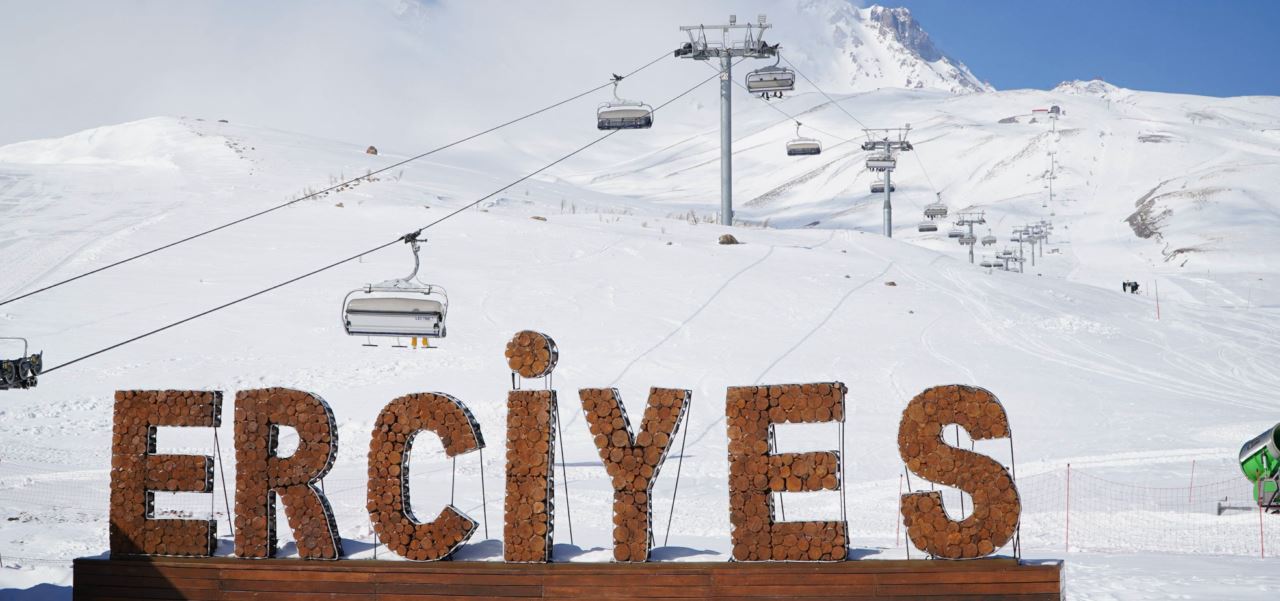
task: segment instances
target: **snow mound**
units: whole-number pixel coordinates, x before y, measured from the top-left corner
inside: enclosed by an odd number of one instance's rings
[[[192,166],[201,161],[234,159],[235,153],[221,137],[204,135],[196,132],[179,119],[167,117],[157,117],[115,125],[94,128],[59,138],[21,142],[0,147],[0,163],[43,165],[90,165],[139,167],[165,169],[175,169],[185,166]]]

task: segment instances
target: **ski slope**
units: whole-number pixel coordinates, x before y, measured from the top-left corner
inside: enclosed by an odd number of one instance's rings
[[[1238,184],[1197,206],[1189,195],[1161,197],[1174,211],[1163,230],[1170,241],[1222,232],[1214,252],[1190,254],[1188,266],[1162,260],[1160,243],[1135,237],[1124,219],[1155,178],[1173,179],[1162,190],[1204,187],[1214,176],[1215,149],[1149,157],[1128,114],[1164,119],[1187,98],[1124,92],[1126,100],[1061,90],[952,96],[929,91],[885,90],[848,97],[846,106],[867,121],[911,120],[921,161],[953,207],[987,208],[1000,228],[1042,216],[1038,193],[1048,124],[997,123],[1025,107],[1060,101],[1069,113],[1059,124],[1063,197],[1040,270],[989,273],[962,260],[959,246],[913,234],[910,213],[933,196],[909,157],[897,178],[901,227],[892,241],[879,236],[879,201],[868,196],[859,150],[782,163],[780,114],[748,97],[738,103],[738,196],[745,225],[731,229],[705,223],[717,204],[714,136],[682,131],[622,132],[585,154],[427,230],[422,279],[447,287],[451,301],[449,337],[433,350],[367,349],[341,332],[340,300],[353,287],[408,273],[411,257],[401,245],[48,375],[35,390],[4,392],[0,409],[0,589],[9,599],[68,598],[69,568],[57,559],[105,553],[112,394],[117,389],[178,388],[237,390],[280,385],[314,392],[332,404],[339,423],[339,461],[325,482],[349,556],[374,556],[363,498],[368,431],[384,403],[409,392],[444,391],[467,403],[490,441],[501,441],[509,376],[501,351],[513,332],[531,327],[555,337],[562,354],[553,384],[560,393],[574,538],[569,544],[567,508],[558,503],[556,560],[606,562],[610,554],[610,485],[576,406],[576,388],[616,386],[634,414],[650,386],[689,388],[693,403],[670,542],[654,552],[662,560],[725,560],[729,547],[724,388],[760,382],[844,380],[850,389],[846,429],[846,503],[854,545],[871,558],[904,556],[895,531],[900,466],[895,439],[900,412],[910,398],[932,384],[978,384],[998,394],[1010,415],[1024,500],[1024,556],[1067,559],[1070,598],[1272,598],[1280,580],[1254,557],[1256,514],[1173,514],[1172,519],[1230,525],[1185,545],[1162,546],[1146,520],[1117,520],[1108,526],[1123,542],[1099,552],[1083,537],[1064,555],[1055,494],[1036,492],[1068,463],[1108,479],[1158,487],[1183,485],[1187,462],[1198,460],[1206,481],[1238,478],[1232,459],[1240,443],[1275,421],[1280,339],[1273,288],[1258,286],[1244,307],[1236,283],[1209,279],[1198,289],[1201,260],[1215,273],[1276,279],[1266,215],[1235,215],[1246,201],[1262,207],[1277,141],[1247,128],[1280,112],[1276,99],[1203,100],[1207,110],[1247,127],[1187,123],[1162,129],[1251,156],[1262,166],[1239,170]],[[0,298],[55,281],[403,159],[402,154],[365,155],[364,146],[217,120],[163,117],[101,128],[63,138],[0,147],[0,254],[11,267]],[[0,309],[0,333],[28,336],[52,366],[397,238],[515,180],[554,151],[515,148],[516,161],[494,151],[515,139],[515,133],[437,156]],[[503,453],[495,446],[483,455],[487,503],[480,503],[480,458],[459,458],[456,487],[462,510],[489,524],[459,555],[466,559],[500,559]],[[449,498],[450,470],[437,443],[415,444],[414,503],[425,516]],[[779,429],[781,450],[831,449],[838,444],[835,426],[795,426]],[[837,517],[838,493],[784,494],[788,520]],[[163,511],[226,518],[220,495],[178,495],[160,502]],[[213,436],[163,430],[160,452],[214,453]],[[673,492],[674,455],[655,490],[655,537],[662,543]],[[782,103],[833,129],[844,116],[810,93]],[[1157,278],[1163,287],[1158,321],[1153,297],[1120,293],[1119,278]],[[976,448],[1008,462],[1008,441],[983,441]],[[558,143],[583,143],[596,134],[587,124]],[[728,231],[744,244],[715,244]],[[228,414],[219,439],[232,440]],[[224,521],[220,550],[231,552]]]

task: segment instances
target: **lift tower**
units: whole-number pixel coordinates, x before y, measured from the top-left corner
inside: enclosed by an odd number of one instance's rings
[[[770,46],[763,41],[764,31],[772,26],[766,22],[766,15],[760,14],[757,23],[737,24],[736,15],[730,15],[728,25],[700,25],[680,26],[680,30],[687,33],[690,41],[674,51],[675,57],[706,61],[717,57],[720,61],[720,127],[721,149],[721,200],[720,223],[724,225],[732,225],[733,218],[732,197],[732,124],[731,113],[732,59],[736,57],[747,58],[769,58],[777,55],[777,45]],[[707,32],[721,31],[721,40],[708,39]],[[744,31],[740,40],[733,35],[738,30]]]
[[[892,215],[891,194],[893,190],[892,173],[896,166],[897,153],[914,150],[907,138],[910,129],[910,123],[901,128],[864,129],[868,139],[862,144],[862,149],[873,153],[867,158],[866,167],[871,171],[884,172],[883,234],[887,237],[892,237]]]

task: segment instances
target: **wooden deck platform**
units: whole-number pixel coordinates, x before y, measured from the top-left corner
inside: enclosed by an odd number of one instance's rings
[[[966,599],[1034,601],[1062,599],[1062,564],[1058,562],[1029,565],[1002,558],[955,562],[920,560],[870,560],[823,563],[658,562],[641,564],[578,563],[520,564],[451,561],[430,563],[395,561],[344,560],[335,562],[291,560],[246,560],[231,558],[132,558],[128,559],[79,559],[74,562],[74,600],[83,601],[158,599],[294,601],[319,599],[353,601],[430,601],[449,598],[471,601],[506,599],[578,599],[663,601],[696,599],[805,600],[922,599]]]

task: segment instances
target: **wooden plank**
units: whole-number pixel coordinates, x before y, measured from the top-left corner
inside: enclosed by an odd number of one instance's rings
[[[471,584],[460,583],[454,584],[400,584],[378,583],[375,588],[379,599],[385,599],[387,595],[412,596],[417,598],[446,597],[465,598],[469,600],[474,597],[523,598],[540,598],[543,593],[542,587],[535,584],[513,585],[500,585],[490,584],[480,579],[473,579]]]
[[[333,572],[321,569],[295,570],[256,570],[223,568],[218,570],[218,577],[225,581],[235,581],[242,580],[259,581],[294,582],[298,583],[318,581],[336,583],[372,583],[378,575],[374,572]]]
[[[156,588],[171,584],[180,583],[184,590],[202,589],[213,590],[219,590],[219,581],[215,578],[196,578],[172,580],[163,578],[125,575],[111,575],[91,573],[87,574],[77,573],[75,577],[75,586],[111,586],[141,588]]]
[[[359,594],[355,593],[292,593],[273,591],[223,591],[220,598],[224,601],[318,601],[322,600],[343,601],[376,601],[377,597],[374,593]]]
[[[545,597],[571,599],[625,599],[680,598],[685,599],[694,598],[701,599],[711,595],[712,589],[708,586],[636,586],[616,587],[594,586],[554,586],[548,585],[543,587],[543,593]]]
[[[1060,590],[1060,585],[1055,582],[1013,582],[1011,583],[925,583],[906,585],[887,585],[877,587],[877,594],[883,597],[922,596],[943,596],[960,594],[1005,595],[1052,593]]]
[[[877,590],[874,585],[824,585],[804,586],[782,585],[746,585],[742,586],[726,585],[715,587],[715,594],[735,598],[784,597],[803,598],[807,597],[830,598],[845,598],[846,596],[874,598]]]
[[[112,597],[135,599],[166,600],[218,601],[221,597],[221,591],[208,589],[185,589],[180,586],[174,586],[170,583],[146,587],[106,586],[97,585],[81,587],[77,585],[76,588],[92,599]]]
[[[310,593],[374,593],[376,585],[371,581],[337,581],[321,579],[307,581],[262,579],[264,580],[224,579],[221,583],[221,591],[268,591]]]
[[[919,560],[870,560],[830,563],[724,563],[720,562],[512,564],[493,562],[424,562],[349,560],[327,562],[292,559],[250,560],[222,558],[129,558],[76,560],[74,564],[74,600],[83,601],[194,599],[204,601],[296,601],[324,599],[342,601],[401,601],[537,599],[624,601],[688,601],[692,599],[747,599],[751,601],[839,599],[843,600],[878,599],[937,601],[955,599],[994,601],[1060,601],[1062,594],[1062,563],[1056,562],[1030,565],[1002,559],[953,562]]]
[[[612,574],[608,575],[588,574],[562,574],[554,573],[543,576],[542,582],[547,586],[600,586],[605,587],[644,586],[709,586],[713,583],[708,574],[654,574],[638,571],[630,574]]]

